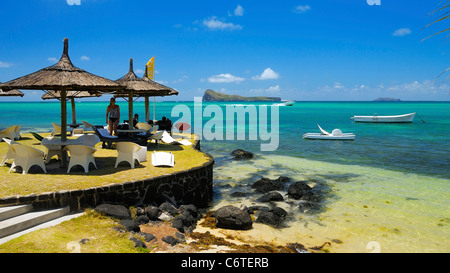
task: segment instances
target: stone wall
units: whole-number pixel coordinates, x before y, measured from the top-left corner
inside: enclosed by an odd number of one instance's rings
[[[154,203],[159,204],[169,199],[176,202],[178,205],[187,204],[192,204],[198,207],[207,207],[212,200],[213,190],[213,167],[214,161],[212,157],[208,155],[209,161],[201,166],[188,170],[157,177],[144,179],[139,181],[126,182],[100,187],[68,191],[62,191],[28,195],[24,196],[15,196],[0,198],[0,206],[27,204],[32,204],[35,209],[46,209],[60,207],[69,206],[71,211],[77,211],[104,203],[114,203],[128,205],[134,205],[139,203],[150,204]],[[200,149],[200,144],[198,140],[194,145],[198,149]]]

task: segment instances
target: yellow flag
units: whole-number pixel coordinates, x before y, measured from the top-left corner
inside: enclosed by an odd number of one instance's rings
[[[154,79],[154,58],[156,57],[152,57],[146,65],[147,75],[148,78],[152,80]]]

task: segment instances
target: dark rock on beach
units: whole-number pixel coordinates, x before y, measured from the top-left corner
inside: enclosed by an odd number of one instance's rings
[[[216,220],[216,227],[228,229],[243,230],[247,230],[252,228],[253,222],[250,215],[247,210],[242,210],[239,208],[229,205],[231,206],[225,206],[220,208],[216,211],[214,215]]]
[[[172,246],[176,245],[177,244],[181,242],[174,237],[172,236],[167,236],[160,239],[162,240],[162,241],[171,245]]]
[[[113,218],[119,219],[120,220],[131,219],[131,215],[129,211],[126,207],[122,205],[103,204],[98,206],[94,209],[97,212]]]
[[[175,206],[168,202],[164,202],[159,206],[159,210],[164,211],[168,213],[172,216],[175,216],[179,214],[179,212],[177,208]]]
[[[139,225],[148,223],[150,220],[148,216],[146,215],[141,215],[137,217],[136,216],[136,221]]]
[[[231,155],[233,155],[234,159],[238,160],[245,159],[251,159],[255,156],[251,152],[240,149],[235,149],[237,150],[232,151]]]
[[[145,212],[146,214],[149,218],[149,220],[154,220],[152,221],[159,220],[158,216],[159,216],[160,211],[158,207],[149,205],[151,206],[149,206],[145,207]]]
[[[123,226],[129,231],[134,232],[140,232],[140,228],[138,223],[132,220],[126,219],[125,220],[121,220],[120,223]]]
[[[145,237],[144,238],[145,242],[149,242],[154,241],[156,242],[157,240],[156,236],[150,233],[145,233],[141,232],[141,235]]]
[[[197,220],[201,218],[201,213],[200,213],[195,205],[189,204],[191,205],[181,205],[179,208],[180,213],[183,214],[183,212],[186,212],[193,216]]]
[[[134,237],[130,237],[130,240],[134,242],[136,248],[147,248],[146,244],[142,241]]]

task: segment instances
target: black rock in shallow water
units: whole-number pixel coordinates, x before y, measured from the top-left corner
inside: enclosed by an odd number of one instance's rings
[[[278,192],[274,191],[267,193],[262,196],[261,197],[257,199],[257,201],[262,202],[268,202],[279,201],[283,201],[284,199],[282,195]]]
[[[251,159],[255,156],[251,152],[240,149],[235,149],[237,150],[232,151],[231,155],[233,155],[234,159],[240,160],[241,159]]]
[[[252,186],[253,190],[254,188],[256,192],[262,193],[266,193],[272,191],[279,190],[283,190],[284,188],[284,183],[288,181],[290,179],[289,178],[281,176],[278,178],[273,180],[264,177],[256,181]]]
[[[229,205],[231,206],[225,206],[220,208],[213,214],[216,219],[216,226],[220,228],[240,230],[247,230],[252,228],[253,222],[250,215],[247,210],[242,210],[239,208]]]
[[[302,181],[297,181],[299,182],[295,182],[289,186],[288,191],[288,196],[292,198],[297,200],[301,199],[304,195],[312,190],[312,189],[306,182]]]
[[[284,209],[276,207],[267,211],[264,210],[260,212],[255,222],[260,223],[266,224],[274,227],[278,227],[282,226],[287,215],[287,213]]]

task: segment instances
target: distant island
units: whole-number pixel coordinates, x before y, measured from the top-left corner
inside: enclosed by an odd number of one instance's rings
[[[392,98],[378,98],[373,101],[384,102],[398,102],[402,101],[400,99]]]
[[[282,98],[276,97],[266,97],[262,96],[252,97],[246,97],[238,95],[229,95],[208,89],[204,92],[203,99],[201,99],[205,102],[218,101],[227,101],[232,102],[230,101],[237,102],[241,101],[250,102],[280,102]]]

